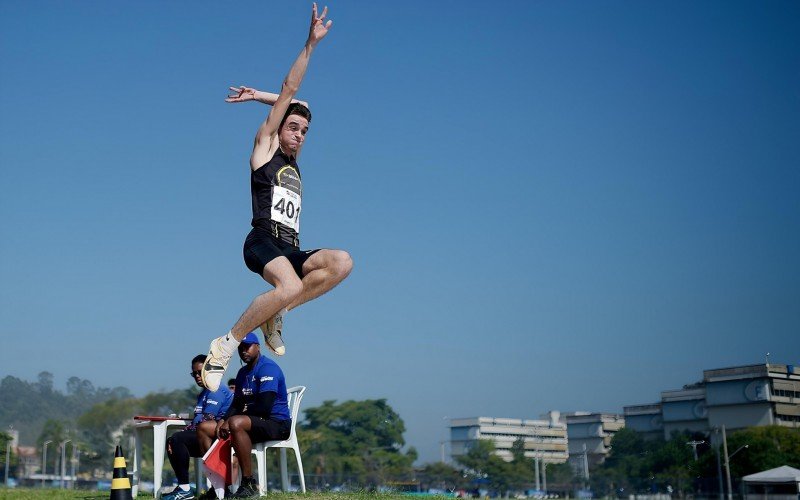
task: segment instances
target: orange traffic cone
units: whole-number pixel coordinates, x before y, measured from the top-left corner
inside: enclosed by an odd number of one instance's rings
[[[126,462],[122,452],[121,447],[117,444],[115,453],[112,484],[111,485],[111,489],[110,500],[132,500],[132,490],[129,477],[128,478],[126,467]]]

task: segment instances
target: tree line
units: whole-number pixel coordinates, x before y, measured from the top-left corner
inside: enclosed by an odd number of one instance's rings
[[[416,484],[424,488],[474,490],[478,488],[504,494],[533,488],[535,475],[534,460],[525,457],[523,440],[518,440],[512,447],[512,460],[506,461],[496,455],[491,441],[478,441],[452,465],[436,462],[413,468],[418,456],[414,447],[406,447],[404,422],[384,398],[361,401],[325,401],[319,406],[304,409],[304,421],[298,423],[298,435],[308,485],[321,489],[343,486],[377,488],[388,485]],[[191,412],[199,392],[196,386],[135,397],[124,387],[96,388],[88,381],[73,377],[68,380],[66,394],[54,389],[52,373],[42,372],[34,383],[7,376],[0,383],[0,444],[4,453],[8,437],[3,431],[11,425],[20,432],[21,445],[34,445],[40,451],[45,441],[61,442],[70,439],[78,448],[82,473],[97,477],[108,474],[116,443],[131,451],[133,415],[162,415]],[[717,456],[708,436],[677,433],[667,440],[649,439],[631,429],[622,429],[612,438],[610,451],[604,463],[591,467],[589,482],[567,464],[547,464],[547,479],[549,491],[571,491],[588,487],[598,496],[672,491],[679,495],[715,491],[718,483]],[[731,475],[735,478],[783,465],[800,468],[800,430],[769,425],[730,433],[727,439],[730,453],[740,450],[731,462]],[[152,467],[145,457],[152,457],[152,441],[143,442],[143,474],[150,475]],[[47,471],[54,471],[58,454],[54,444],[47,461]],[[277,468],[277,454],[272,454],[268,466]],[[0,455],[0,469],[5,467],[5,453]],[[696,442],[697,458],[688,442]],[[13,455],[10,464],[13,476],[16,461]]]
[[[165,392],[150,393],[143,397],[135,397],[124,387],[96,388],[88,381],[73,377],[68,380],[66,394],[54,388],[52,373],[41,372],[36,382],[27,382],[12,376],[5,377],[0,383],[0,398],[7,403],[0,408],[0,429],[7,429],[10,424],[20,432],[20,444],[42,449],[44,441],[59,443],[69,439],[79,451],[80,471],[89,476],[99,477],[109,473],[115,446],[120,443],[129,453],[133,439],[132,417],[136,415],[166,415],[192,412],[198,392],[197,386]],[[298,424],[304,467],[313,480],[324,481],[319,485],[350,483],[377,487],[391,480],[409,480],[413,474],[413,463],[417,458],[417,452],[412,448],[405,450],[405,423],[384,399],[360,401],[326,401],[319,407],[305,409],[305,420]],[[146,439],[143,443],[143,472],[146,477],[153,471],[146,457],[152,457],[152,442]],[[59,455],[52,444],[47,457],[46,470],[54,472]],[[5,443],[6,435],[0,432],[0,443]],[[12,476],[17,463],[12,456]],[[4,467],[5,456],[1,456],[0,467]],[[277,454],[269,459],[277,461]]]
[[[638,493],[671,492],[682,497],[691,494],[706,494],[719,492],[720,468],[724,466],[724,457],[718,454],[717,447],[711,444],[711,435],[699,433],[674,433],[669,440],[647,439],[641,434],[629,429],[622,429],[611,439],[611,449],[604,463],[590,470],[590,485],[595,494],[625,496]],[[735,482],[743,476],[786,465],[800,469],[800,430],[779,426],[763,426],[738,430],[727,435],[729,456],[735,453],[735,457],[730,460],[731,476]],[[721,462],[718,466],[718,455]]]

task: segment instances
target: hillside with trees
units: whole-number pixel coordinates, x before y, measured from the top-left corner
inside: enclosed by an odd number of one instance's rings
[[[12,376],[5,377],[0,384],[0,398],[7,402],[0,410],[0,429],[7,429],[9,425],[20,431],[20,444],[41,449],[45,441],[61,442],[70,439],[80,451],[81,471],[99,475],[107,473],[116,443],[128,450],[133,438],[132,417],[139,414],[156,415],[192,412],[199,389],[195,386],[166,392],[152,393],[140,398],[134,397],[126,387],[96,388],[88,381],[73,377],[68,380],[66,394],[54,388],[52,373],[41,372],[36,382],[27,382]],[[377,487],[391,481],[411,480],[417,454],[413,447],[404,451],[405,423],[384,399],[378,400],[334,402],[328,400],[318,407],[305,409],[305,421],[298,424],[303,459],[309,483],[319,486],[348,484]],[[147,440],[143,443],[143,471],[146,476],[151,473],[152,465],[146,459],[152,456],[152,443]],[[54,470],[57,453],[47,455],[47,469]],[[277,461],[277,453],[269,459]],[[279,467],[276,462],[269,467]]]
[[[0,381],[0,398],[4,403],[0,408],[0,429],[7,430],[10,426],[19,431],[20,446],[34,446],[40,449],[45,441],[50,440],[57,443],[69,439],[80,449],[84,466],[104,471],[113,454],[115,443],[126,445],[130,443],[131,429],[124,424],[132,422],[132,416],[140,414],[190,413],[196,400],[197,387],[161,393],[153,393],[140,398],[134,397],[126,387],[97,388],[89,381],[74,377],[68,379],[65,393],[54,388],[53,374],[43,371],[36,382],[28,382],[12,376],[7,376]],[[50,453],[47,458],[47,469],[55,468],[56,453]]]
[[[39,373],[37,382],[28,382],[12,376],[5,376],[0,383],[0,400],[4,401],[0,408],[0,428],[5,430],[11,425],[20,432],[20,444],[31,446],[37,442],[45,423],[49,420],[58,420],[67,426],[74,425],[78,418],[95,405],[110,400],[119,400],[131,398],[129,390],[123,387],[107,388],[96,388],[90,381],[74,377],[69,378],[66,385],[66,394],[54,388],[53,375],[47,371]]]

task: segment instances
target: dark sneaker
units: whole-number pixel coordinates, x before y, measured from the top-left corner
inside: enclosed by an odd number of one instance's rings
[[[250,478],[244,477],[239,487],[235,493],[227,498],[248,498],[260,495],[259,494],[258,485],[254,478]]]
[[[214,489],[208,489],[201,495],[197,497],[197,500],[218,500],[216,493]]]
[[[195,499],[195,491],[191,487],[188,491],[184,491],[177,485],[174,490],[166,494],[161,497],[162,500],[186,500]]]

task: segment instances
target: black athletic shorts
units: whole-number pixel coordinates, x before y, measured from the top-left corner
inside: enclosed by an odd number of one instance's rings
[[[253,272],[262,277],[265,265],[277,257],[283,256],[287,258],[300,278],[304,276],[302,266],[308,258],[320,249],[302,251],[296,247],[274,237],[269,230],[257,227],[251,230],[244,243],[243,254],[246,265]]]
[[[251,430],[249,433],[252,443],[257,443],[276,440],[284,440],[289,438],[291,430],[291,419],[281,421],[270,419],[266,419],[256,416],[249,416],[251,423]]]

